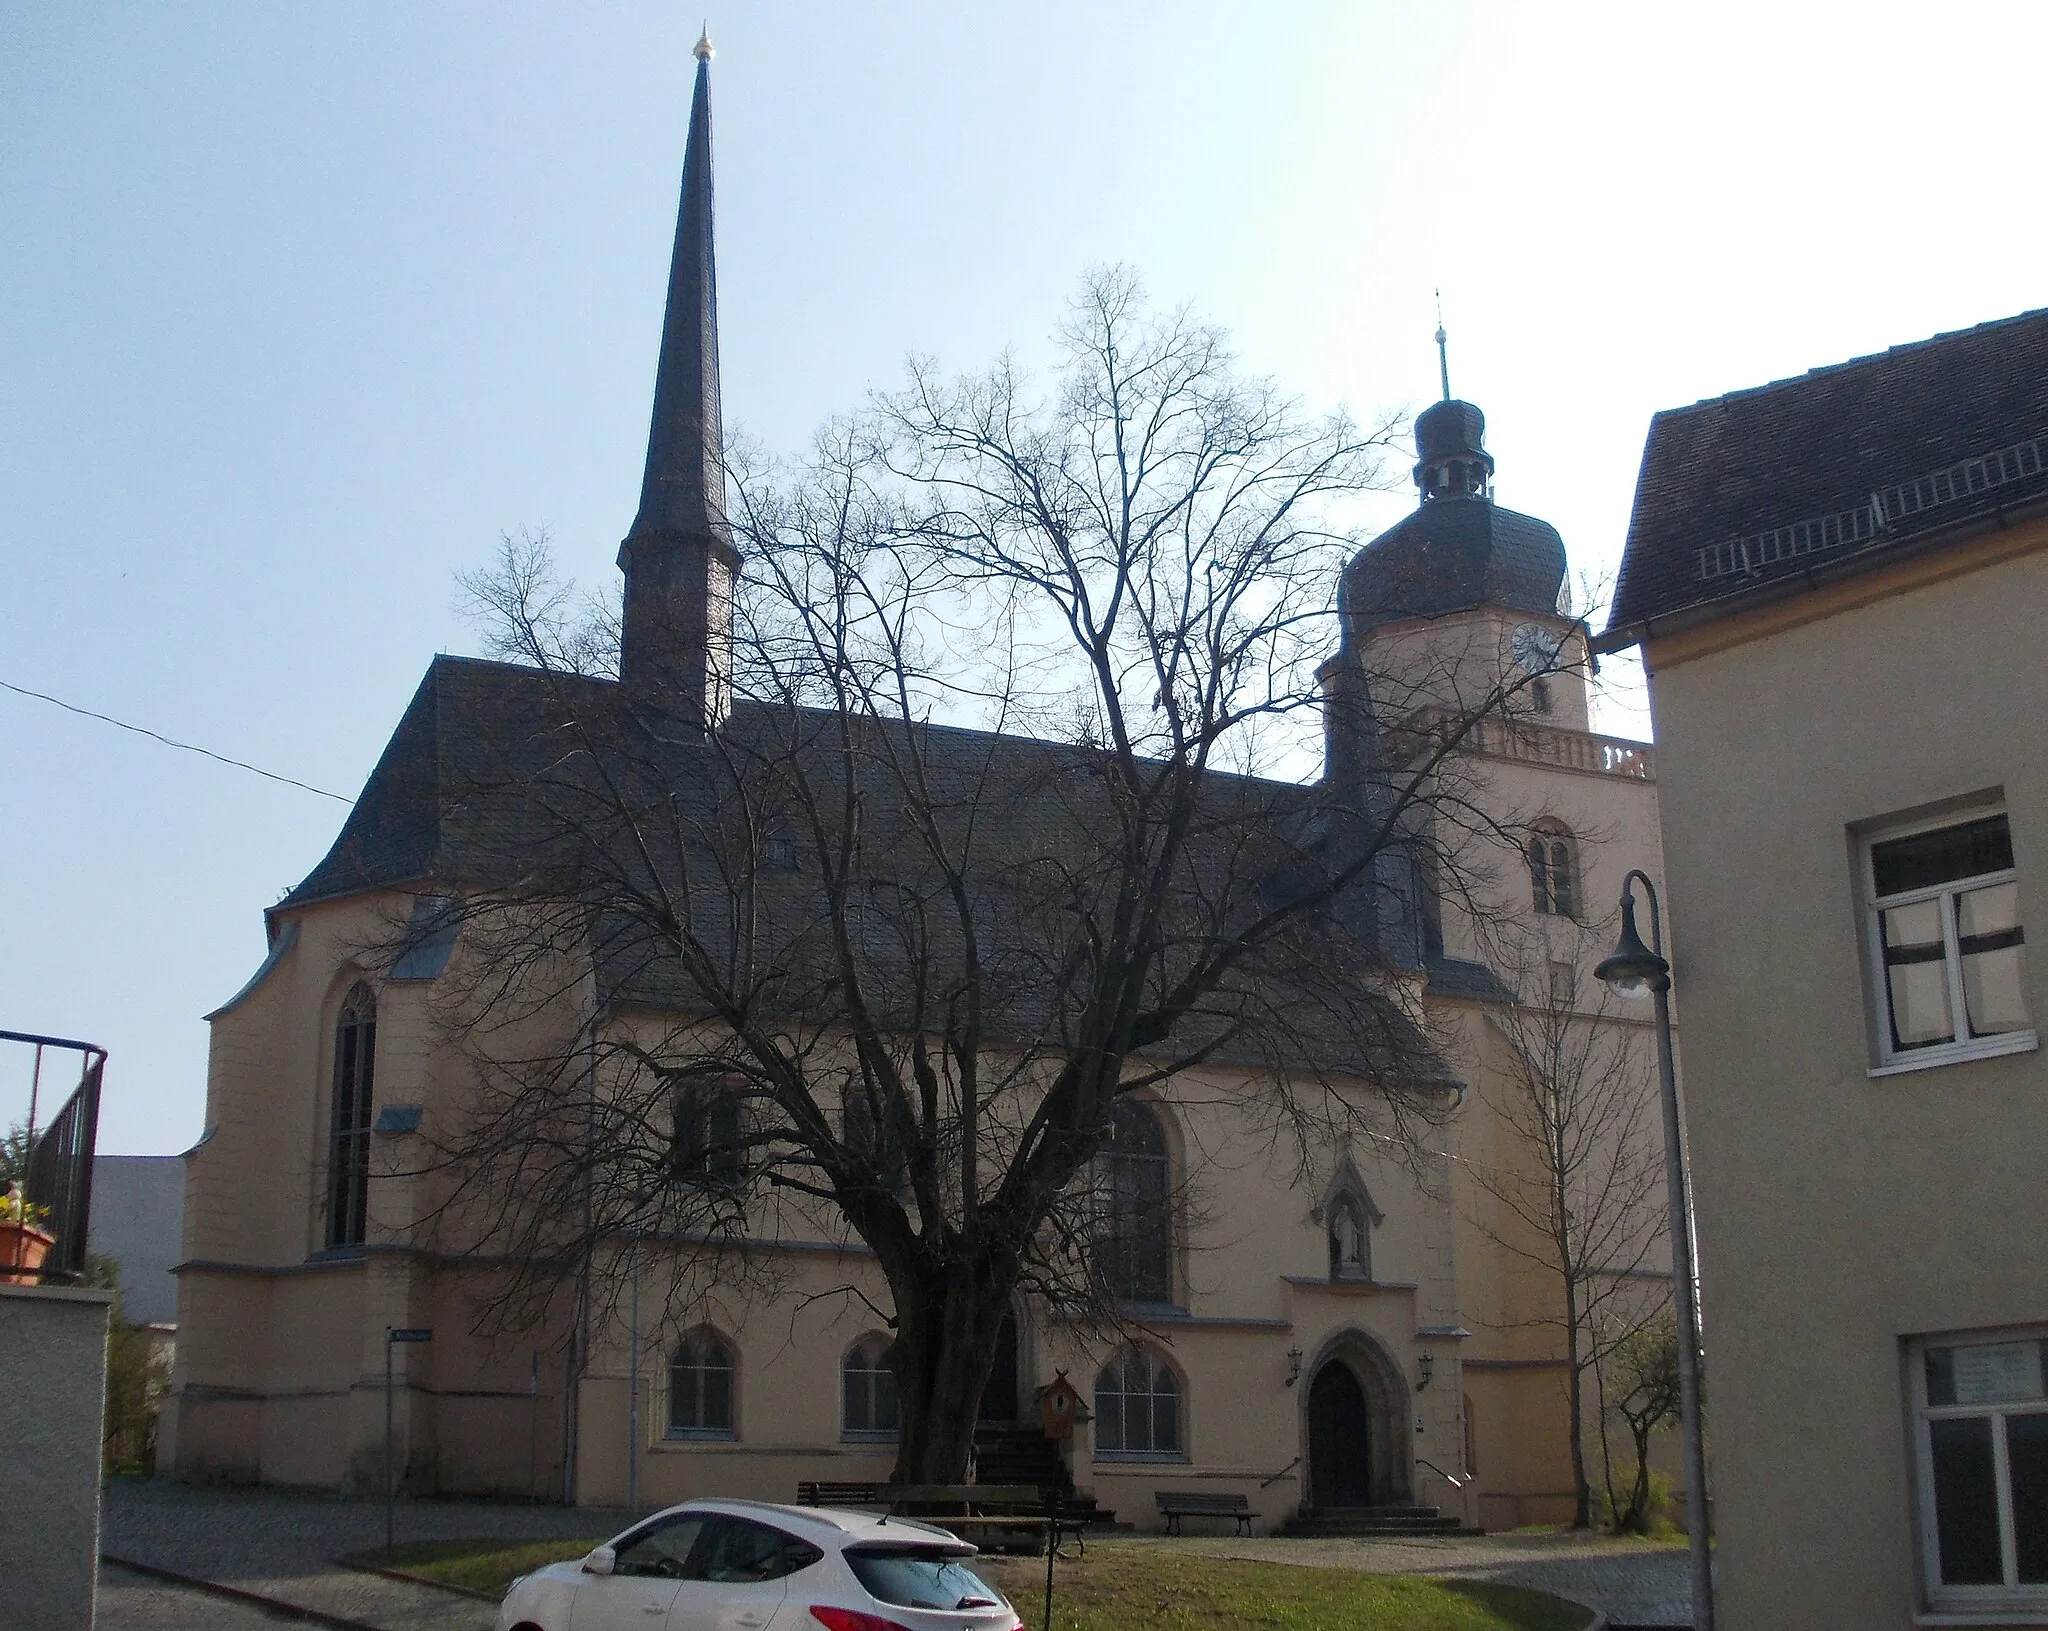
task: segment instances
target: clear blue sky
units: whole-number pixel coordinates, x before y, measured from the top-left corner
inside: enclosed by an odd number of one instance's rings
[[[714,15],[721,307],[728,422],[786,448],[920,350],[968,367],[1012,341],[1029,354],[1090,262],[1131,261],[1163,300],[1191,300],[1235,332],[1243,358],[1319,403],[1414,407],[1435,394],[1431,289],[1442,286],[1457,391],[1485,407],[1502,501],[1554,520],[1583,569],[1612,572],[1652,411],[2048,302],[2036,158],[2048,6],[1296,4],[752,4]],[[450,578],[487,557],[500,530],[546,526],[578,574],[606,574],[636,498],[698,17],[671,4],[0,3],[0,676],[345,793],[356,791],[434,651],[469,649]],[[112,1047],[103,1150],[176,1151],[201,1131],[207,1010],[229,997],[262,957],[261,910],[320,858],[342,807],[0,691],[0,1027],[86,1035]],[[1612,729],[1645,728],[1625,694],[1603,713]]]

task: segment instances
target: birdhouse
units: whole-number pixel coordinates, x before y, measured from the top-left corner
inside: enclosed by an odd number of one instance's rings
[[[1090,1421],[1092,1416],[1080,1394],[1068,1380],[1065,1370],[1059,1370],[1051,1383],[1036,1390],[1035,1396],[1041,1415],[1043,1430],[1048,1439],[1063,1440],[1071,1438],[1075,1424]]]

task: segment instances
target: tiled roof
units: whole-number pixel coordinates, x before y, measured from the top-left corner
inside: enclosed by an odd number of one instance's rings
[[[1645,622],[1673,617],[1712,618],[1737,599],[1824,567],[1872,565],[1952,525],[2048,497],[2048,310],[2036,310],[1655,415],[1646,444],[1609,628],[1598,643],[1605,650],[1633,643]]]

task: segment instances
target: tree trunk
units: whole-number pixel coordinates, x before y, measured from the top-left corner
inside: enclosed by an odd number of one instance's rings
[[[1009,1287],[998,1288],[964,1264],[919,1278],[913,1294],[905,1296],[898,1281],[897,1334],[889,1353],[898,1381],[900,1430],[895,1482],[917,1484],[959,1484],[967,1482],[980,1399],[994,1363],[996,1339],[1010,1300]]]
[[[1591,1492],[1585,1460],[1583,1425],[1584,1368],[1581,1362],[1581,1338],[1577,1288],[1568,1281],[1566,1287],[1566,1325],[1570,1438],[1574,1501],[1573,1529],[1590,1528]]]

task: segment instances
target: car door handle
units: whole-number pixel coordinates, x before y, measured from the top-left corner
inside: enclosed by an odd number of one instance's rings
[[[763,1614],[737,1615],[735,1621],[736,1625],[743,1627],[758,1627],[768,1623],[770,1616]]]
[[[642,1612],[649,1615],[666,1615],[668,1611],[666,1606],[656,1603],[648,1603],[643,1605]]]

